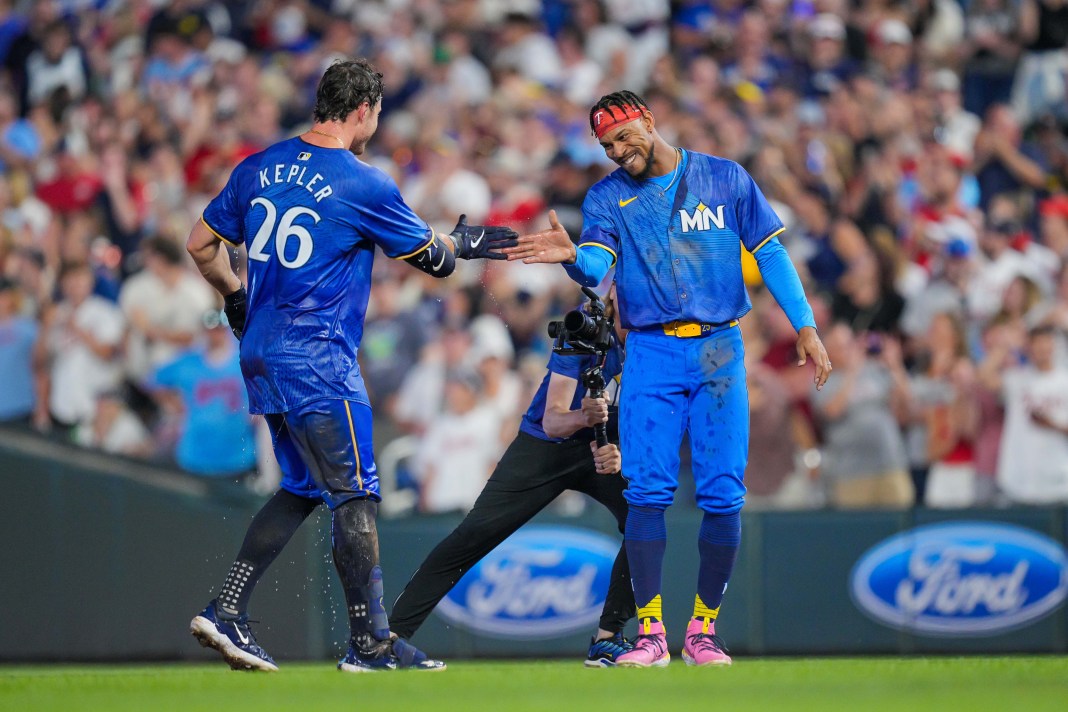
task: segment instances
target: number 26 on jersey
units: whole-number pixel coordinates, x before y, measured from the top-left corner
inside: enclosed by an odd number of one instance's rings
[[[251,201],[252,206],[262,206],[265,212],[264,219],[256,233],[248,251],[248,258],[266,263],[272,257],[269,244],[274,237],[274,253],[285,268],[295,269],[301,267],[310,259],[313,249],[313,240],[308,228],[294,222],[302,215],[309,215],[315,225],[321,220],[320,215],[311,209],[301,206],[292,207],[285,211],[279,220],[276,206],[269,199],[258,197]],[[287,247],[293,238],[299,242],[295,255]]]

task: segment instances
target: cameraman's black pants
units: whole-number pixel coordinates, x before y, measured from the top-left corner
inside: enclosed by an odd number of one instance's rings
[[[627,504],[622,494],[627,484],[620,474],[602,475],[596,472],[589,442],[584,439],[570,439],[561,443],[548,442],[521,432],[508,448],[470,512],[457,528],[432,550],[398,598],[389,617],[391,630],[401,637],[410,638],[419,628],[437,604],[470,568],[567,489],[586,493],[609,509],[623,533],[627,516]],[[619,632],[636,611],[625,550],[621,545],[612,570],[610,583],[599,626],[609,632]]]

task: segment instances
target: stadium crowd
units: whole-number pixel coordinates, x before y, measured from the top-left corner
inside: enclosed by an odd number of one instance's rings
[[[822,392],[812,389],[810,372],[795,367],[794,331],[764,289],[752,260],[746,273],[755,309],[743,322],[752,415],[748,484],[752,506],[935,507],[1068,501],[1068,2],[1058,0],[406,0],[0,0],[0,418],[111,452],[176,462],[185,470],[215,477],[258,471],[260,481],[271,479],[269,436],[248,416],[234,339],[182,246],[190,228],[239,160],[308,125],[316,81],[335,57],[366,56],[385,74],[382,124],[364,159],[394,175],[408,203],[434,227],[448,231],[462,212],[475,222],[541,230],[551,207],[575,236],[587,187],[614,168],[588,130],[588,108],[604,93],[627,87],[643,96],[673,143],[736,160],[750,171],[788,226],[782,240],[803,277],[836,371]],[[415,489],[420,512],[468,509],[508,441],[542,375],[549,344],[544,325],[579,302],[578,290],[558,266],[465,262],[454,277],[440,282],[379,256],[362,347],[362,368],[374,402],[379,458],[403,462],[399,479]]]

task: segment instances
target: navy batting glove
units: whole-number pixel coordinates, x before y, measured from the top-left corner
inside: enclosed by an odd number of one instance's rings
[[[224,312],[231,329],[239,341],[242,337],[247,315],[247,292],[244,286],[231,294],[224,297]]]
[[[455,257],[462,259],[487,259],[506,260],[508,256],[498,250],[517,245],[518,234],[510,228],[502,226],[468,225],[466,215],[461,215],[455,228],[450,234],[455,246]]]

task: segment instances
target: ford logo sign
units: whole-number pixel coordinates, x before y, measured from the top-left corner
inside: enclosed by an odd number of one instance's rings
[[[1041,618],[1060,606],[1068,593],[1068,558],[1061,544],[1034,531],[1017,526],[980,522],[959,522],[922,526],[896,535],[873,547],[860,558],[851,575],[851,594],[856,605],[875,620],[892,627],[930,636],[979,636],[1005,632]]]
[[[531,639],[548,638],[577,631],[594,625],[598,622],[620,543],[605,535],[589,530],[558,526],[529,526],[511,536],[471,569],[438,605],[436,611],[451,623],[491,636]]]

